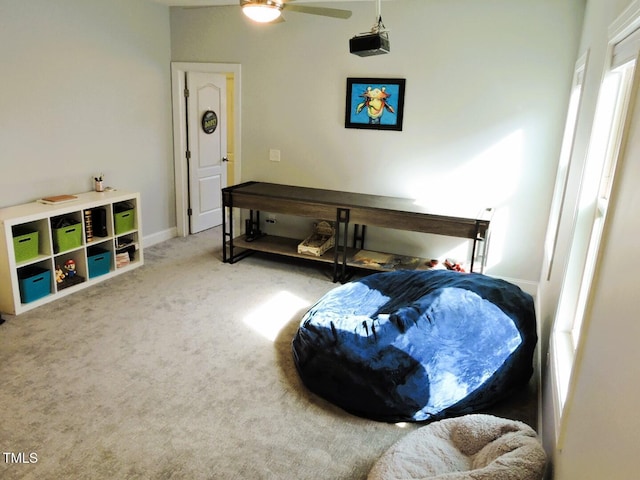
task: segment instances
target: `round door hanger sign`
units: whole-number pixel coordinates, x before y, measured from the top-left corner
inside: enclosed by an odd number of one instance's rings
[[[201,123],[204,133],[208,134],[212,134],[216,129],[218,125],[218,118],[215,112],[210,110],[206,110],[203,115]]]

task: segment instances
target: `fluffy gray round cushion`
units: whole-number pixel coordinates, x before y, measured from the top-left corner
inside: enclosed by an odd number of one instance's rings
[[[472,414],[466,416],[441,420],[415,430],[394,444],[375,464],[369,474],[368,480],[425,480],[429,479],[456,480],[542,480],[546,464],[546,455],[533,429],[524,423],[483,414]]]

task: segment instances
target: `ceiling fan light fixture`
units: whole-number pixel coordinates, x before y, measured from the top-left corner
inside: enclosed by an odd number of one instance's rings
[[[280,17],[283,4],[269,0],[255,0],[253,1],[242,1],[242,11],[247,17],[256,22],[263,23],[271,22]]]

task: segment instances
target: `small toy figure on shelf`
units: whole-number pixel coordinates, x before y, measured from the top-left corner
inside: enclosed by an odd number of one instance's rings
[[[59,291],[81,283],[85,280],[83,276],[77,274],[76,265],[75,261],[73,259],[69,259],[64,264],[62,268],[57,264],[55,270],[57,290]]]
[[[460,263],[455,260],[451,259],[446,259],[444,263],[447,269],[457,271],[462,273],[466,273],[465,270]]]
[[[65,262],[64,267],[66,271],[66,276],[71,277],[75,276],[76,274],[76,265],[74,259],[70,259]]]
[[[66,276],[64,272],[60,266],[58,265],[56,266],[55,275],[56,283],[60,284],[61,283],[63,282]]]

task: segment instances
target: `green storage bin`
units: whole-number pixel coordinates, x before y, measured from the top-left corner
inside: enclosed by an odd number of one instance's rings
[[[17,263],[23,262],[29,260],[38,256],[39,248],[38,249],[39,233],[40,232],[18,227],[13,229],[13,237],[15,257]]]
[[[135,214],[133,209],[126,209],[128,210],[116,211],[114,215],[115,219],[115,231],[116,235],[118,235],[131,231],[135,229]]]
[[[80,247],[82,244],[82,227],[81,222],[67,226],[53,229],[53,236],[55,252],[59,253]]]

